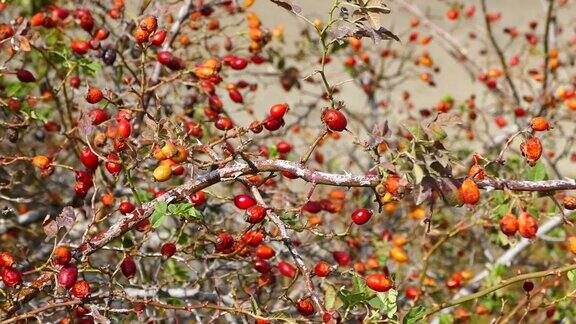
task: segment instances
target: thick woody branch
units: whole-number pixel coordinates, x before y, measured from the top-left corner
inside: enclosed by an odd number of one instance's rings
[[[377,175],[333,174],[310,169],[298,163],[284,160],[264,160],[253,162],[253,166],[237,162],[233,165],[214,170],[190,180],[150,202],[144,204],[135,213],[126,215],[121,218],[109,228],[98,234],[87,243],[81,245],[73,252],[76,258],[81,259],[95,252],[110,242],[123,235],[141,221],[148,218],[153,212],[156,205],[160,202],[171,203],[217,183],[229,181],[241,176],[269,172],[290,172],[309,183],[346,187],[374,187],[381,181]],[[491,180],[478,181],[479,187],[487,189],[497,189],[501,190],[505,188],[515,191],[547,191],[576,189],[576,180],[522,181],[493,179]],[[0,319],[5,318],[15,312],[20,306],[34,297],[44,288],[51,284],[51,275],[44,274],[27,286],[15,294],[14,303],[5,303],[0,310]]]

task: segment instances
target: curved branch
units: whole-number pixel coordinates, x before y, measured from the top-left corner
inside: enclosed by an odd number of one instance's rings
[[[571,264],[559,268],[523,274],[512,277],[505,280],[496,285],[458,299],[443,303],[435,306],[428,310],[421,316],[417,319],[424,319],[433,314],[443,309],[464,303],[481,297],[498,290],[506,287],[515,283],[527,280],[541,278],[554,275],[557,276],[561,275],[569,271],[576,269],[576,264]]]

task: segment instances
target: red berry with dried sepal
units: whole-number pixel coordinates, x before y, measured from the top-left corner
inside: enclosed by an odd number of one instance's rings
[[[270,107],[269,113],[270,117],[274,118],[275,119],[279,119],[283,118],[286,113],[289,109],[288,104],[284,103],[280,103],[282,104],[276,104]]]
[[[299,301],[298,301],[296,306],[297,310],[301,315],[306,316],[310,316],[314,314],[315,312],[314,306],[312,301],[310,298],[306,298]]]
[[[246,220],[248,223],[255,224],[262,222],[266,216],[266,208],[262,206],[259,205],[255,205],[250,207],[246,210],[247,216]]]
[[[112,174],[116,174],[120,173],[122,169],[122,165],[119,163],[114,161],[119,161],[119,156],[113,153],[110,153],[107,157],[107,161],[105,165],[107,170]]]
[[[109,119],[109,116],[105,109],[98,108],[94,108],[96,109],[92,109],[88,114],[88,118],[89,117],[93,125],[98,125],[104,122]]]
[[[331,108],[326,110],[325,110],[322,116],[322,120],[325,122],[329,129],[333,131],[340,132],[346,129],[347,123],[347,119],[341,111]]]
[[[135,210],[135,206],[130,202],[126,201],[124,201],[120,203],[119,210],[121,214],[125,215],[130,213]]]
[[[170,242],[165,242],[161,247],[161,253],[163,257],[168,258],[172,257],[176,252],[176,246],[174,243]]]
[[[226,251],[230,249],[234,246],[235,241],[233,237],[228,233],[224,232],[220,233],[219,233],[216,239],[215,248],[217,252],[222,252]]]
[[[328,276],[331,270],[331,265],[324,261],[320,261],[315,265],[314,270],[315,275],[319,277],[324,277]]]

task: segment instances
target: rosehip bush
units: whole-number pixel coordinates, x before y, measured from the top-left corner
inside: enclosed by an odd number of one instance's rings
[[[574,6],[569,0],[518,1],[516,13],[500,2],[477,1],[345,0],[322,1],[252,0],[49,1],[0,2],[0,216],[0,322],[5,323],[35,320],[46,322],[301,322],[351,323],[368,322],[552,322],[576,319],[572,302],[576,280],[576,231],[573,226],[576,198],[574,131],[576,104]]]

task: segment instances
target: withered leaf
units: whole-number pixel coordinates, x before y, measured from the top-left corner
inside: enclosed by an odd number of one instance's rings
[[[47,215],[43,222],[42,226],[47,237],[47,238],[51,238],[55,236],[61,228],[65,227],[67,228],[71,227],[74,223],[76,219],[76,214],[74,208],[70,207],[71,206],[66,206],[58,216],[52,218],[50,215]]]
[[[293,3],[287,1],[281,0],[269,0],[272,2],[281,7],[298,15],[302,12],[302,8],[297,5]]]
[[[108,319],[99,312],[98,308],[94,305],[90,305],[90,311],[95,323],[102,324],[107,324],[111,323],[109,319]]]
[[[79,121],[78,126],[78,131],[82,138],[84,138],[91,134],[94,127],[90,118],[87,114],[84,114]]]

